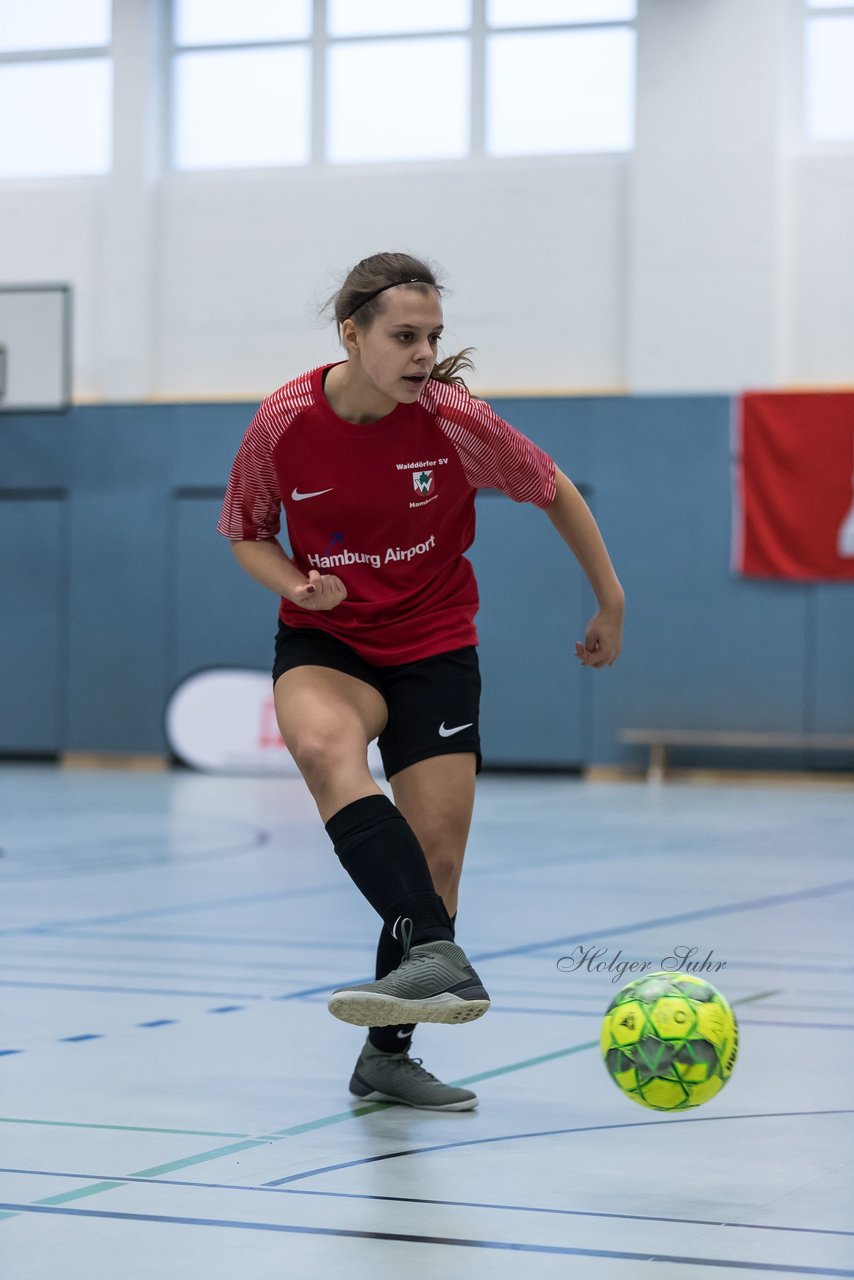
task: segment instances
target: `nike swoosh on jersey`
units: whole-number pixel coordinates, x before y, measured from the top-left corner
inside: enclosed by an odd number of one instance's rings
[[[396,1038],[404,1039],[409,1038],[412,1032],[398,1030],[396,1034]]]
[[[299,493],[296,488],[293,490],[291,496],[294,501],[299,501],[315,497],[332,491],[332,487],[321,491],[317,491],[308,493]]]
[[[448,737],[459,732],[468,727],[472,727],[473,722],[448,729],[445,728],[444,721],[438,730],[441,737]]]

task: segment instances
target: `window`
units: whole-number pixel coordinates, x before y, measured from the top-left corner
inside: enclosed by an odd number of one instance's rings
[[[180,169],[416,161],[628,150],[634,143],[635,0],[406,0],[240,0],[173,0],[172,163]]]
[[[469,149],[469,43],[461,37],[437,37],[417,40],[383,40],[333,43],[328,52],[328,94],[327,159],[334,164],[370,161],[405,161],[465,157]]]
[[[42,0],[37,3],[23,4],[18,0],[0,0],[0,53],[104,47],[109,45],[111,37],[111,0]]]
[[[807,0],[804,39],[804,131],[807,138],[814,141],[837,141],[854,139],[854,14],[854,3],[848,0]]]
[[[637,0],[488,0],[487,9],[488,23],[494,27],[525,26],[554,26],[569,23],[597,23],[634,20]]]
[[[0,178],[15,178],[103,174],[111,168],[112,127],[111,7],[109,0],[40,0],[39,5],[25,5],[16,0],[0,0],[0,157]]]
[[[296,47],[182,53],[174,62],[173,94],[181,106],[174,134],[174,160],[179,168],[190,169],[269,166],[306,163],[309,158],[309,58],[307,50]]]
[[[633,110],[634,32],[623,27],[611,29],[540,31],[490,37],[487,58],[487,154],[511,155],[628,150],[633,142]]]
[[[398,0],[327,0],[327,34],[334,38],[354,36],[383,35],[445,31],[467,31],[471,22],[471,0],[434,0],[430,3],[402,3]]]
[[[239,6],[228,0],[176,0],[174,11],[174,53],[172,71],[173,126],[172,133],[173,163],[182,170],[241,167],[262,167],[304,164],[310,159],[310,68],[311,0],[293,0],[286,5],[277,0],[241,0]]]
[[[287,4],[279,0],[240,0],[239,5],[232,0],[180,0],[175,7],[174,36],[177,45],[218,45],[305,39],[311,35],[312,6],[310,0],[288,0]]]

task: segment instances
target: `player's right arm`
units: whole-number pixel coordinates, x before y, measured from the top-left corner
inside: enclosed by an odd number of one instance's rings
[[[312,569],[307,578],[292,562],[275,538],[279,530],[282,503],[271,449],[270,432],[281,425],[281,406],[276,407],[281,392],[264,400],[248,428],[233,464],[217,530],[229,538],[236,557],[242,568],[261,584],[292,603],[309,610],[328,610],[340,603],[348,595],[343,584],[335,575],[323,575]]]
[[[336,575],[322,575],[316,570],[310,570],[308,578],[295,566],[276,539],[243,540],[231,539],[231,546],[241,567],[263,586],[303,608],[314,611],[332,609],[346,598],[346,588]]]

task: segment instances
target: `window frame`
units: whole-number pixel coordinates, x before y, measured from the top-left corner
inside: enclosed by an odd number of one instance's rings
[[[335,173],[350,170],[415,168],[426,169],[527,164],[562,163],[621,160],[632,153],[633,147],[622,150],[567,151],[546,154],[524,153],[512,156],[491,156],[486,149],[487,86],[486,81],[487,42],[491,35],[511,36],[515,34],[621,29],[637,32],[637,10],[633,19],[609,19],[532,25],[492,26],[487,22],[487,0],[472,0],[469,27],[436,29],[419,32],[396,32],[333,36],[326,31],[327,0],[313,0],[313,19],[310,35],[306,38],[228,43],[176,45],[175,37],[175,0],[164,0],[166,8],[165,35],[166,56],[163,167],[165,177],[179,180],[216,175],[294,175],[314,172]],[[333,161],[328,158],[327,133],[327,52],[334,46],[401,40],[414,41],[452,36],[468,40],[470,56],[468,150],[464,157],[370,161]],[[173,63],[176,56],[186,52],[222,52],[291,46],[309,47],[311,55],[311,81],[309,97],[310,152],[307,163],[259,168],[180,168],[175,165],[173,135],[177,104],[174,99]],[[635,74],[633,89],[635,108],[637,99],[637,78]]]
[[[807,38],[810,22],[818,19],[832,17],[851,17],[854,21],[854,0],[849,0],[843,5],[826,5],[820,0],[814,5],[807,0],[793,0],[797,7],[792,17],[797,22],[796,55],[793,59],[794,65],[793,83],[796,87],[796,106],[792,112],[795,119],[793,131],[799,150],[803,153],[820,156],[849,155],[854,151],[854,131],[848,138],[814,138],[808,131],[807,106],[808,78],[806,61],[807,57]]]
[[[13,184],[26,184],[53,182],[71,183],[78,182],[94,183],[108,180],[115,170],[115,132],[113,115],[115,100],[115,74],[113,49],[114,35],[114,24],[111,19],[109,43],[103,45],[61,46],[35,49],[7,50],[0,49],[0,67],[29,65],[40,63],[103,61],[108,62],[111,77],[110,84],[109,152],[107,167],[104,171],[72,173],[67,172],[28,174],[5,174],[0,171],[0,186],[7,187]]]

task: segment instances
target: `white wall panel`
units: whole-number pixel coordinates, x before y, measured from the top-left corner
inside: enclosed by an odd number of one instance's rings
[[[497,166],[493,169],[395,172],[304,174],[290,182],[279,179],[174,179],[163,190],[157,293],[155,379],[160,394],[192,395],[215,368],[217,389],[224,394],[259,394],[312,364],[339,356],[337,337],[316,313],[337,286],[339,275],[363,256],[385,249],[425,254],[439,263],[447,275],[445,351],[476,345],[477,385],[495,390],[613,387],[621,378],[621,211],[624,201],[625,161],[613,158],[566,164]]]
[[[780,86],[784,47],[783,0],[730,0],[685,4],[669,0],[649,0],[640,6],[638,23],[639,91],[637,140],[629,215],[629,341],[628,382],[635,391],[725,391],[747,385],[770,385],[776,380],[780,215]]]
[[[789,384],[854,385],[854,249],[851,242],[854,223],[854,152],[846,156],[801,157],[793,162],[788,333],[783,380]]]
[[[789,121],[796,112],[800,8],[792,0],[641,0],[638,10],[638,142],[636,152],[621,155],[208,174],[164,173],[166,89],[158,6],[149,0],[115,0],[115,168],[105,178],[0,182],[0,283],[62,281],[75,288],[74,385],[78,399],[258,396],[306,366],[338,355],[337,339],[315,314],[346,266],[381,248],[402,248],[434,258],[448,274],[446,350],[476,346],[476,388],[486,391],[586,390],[733,391],[742,386],[851,383],[854,345],[854,260],[850,248],[854,211],[854,152],[842,146],[823,153],[791,149]]]
[[[97,388],[100,352],[96,340],[96,314],[99,301],[98,232],[105,199],[104,179],[59,183],[45,180],[30,184],[15,184],[0,195],[0,284],[70,283],[73,287],[73,393],[76,398],[89,398]]]

